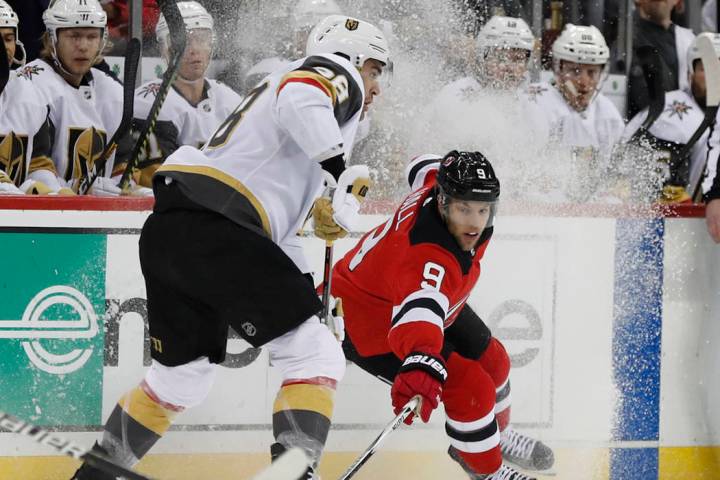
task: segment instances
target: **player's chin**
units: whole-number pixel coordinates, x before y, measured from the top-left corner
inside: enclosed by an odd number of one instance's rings
[[[466,233],[462,233],[461,236],[461,246],[464,251],[469,251],[475,248],[478,242],[480,237],[479,233],[472,233],[474,234]]]

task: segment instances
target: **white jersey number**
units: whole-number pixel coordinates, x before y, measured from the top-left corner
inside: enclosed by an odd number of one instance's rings
[[[211,138],[207,143],[207,149],[213,149],[218,148],[226,144],[230,136],[237,127],[247,111],[262,93],[267,89],[268,83],[266,82],[252,89],[239,105],[218,128]]]
[[[424,279],[421,283],[421,288],[428,289],[433,289],[439,291],[443,279],[445,275],[445,271],[444,267],[432,262],[427,262],[424,267],[423,276]]]

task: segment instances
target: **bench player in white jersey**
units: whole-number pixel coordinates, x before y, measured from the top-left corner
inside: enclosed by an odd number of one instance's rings
[[[19,20],[17,15],[5,0],[0,0],[0,35],[6,51],[10,67],[14,68],[25,64],[26,56],[23,44],[19,39]]]
[[[0,0],[0,37],[3,43],[0,47],[5,49],[10,69],[17,65],[22,66],[25,61],[25,55],[23,45],[18,39],[19,20],[16,14],[13,10],[4,0]],[[10,160],[12,156],[12,143],[13,139],[11,136],[6,143],[4,137],[0,134],[0,195],[6,194],[17,195],[25,193],[17,187],[5,170],[9,170]],[[16,58],[16,55],[20,55],[20,59]]]
[[[518,105],[519,89],[527,78],[528,62],[533,49],[535,40],[529,27],[523,19],[503,16],[493,16],[480,30],[477,40],[477,62],[474,68],[476,74],[458,79],[444,86],[423,114],[411,142],[413,153],[432,151],[446,151],[458,144],[470,144],[486,152],[512,144],[512,140],[504,142],[497,137],[506,132],[516,137],[520,120]],[[496,152],[495,157],[507,158],[507,152]],[[483,124],[492,118],[493,128]]]
[[[687,188],[688,184],[693,185],[700,177],[707,153],[707,142],[710,129],[706,130],[690,150],[690,158],[679,158],[679,154],[703,120],[706,106],[706,92],[705,73],[698,47],[698,38],[709,37],[718,56],[720,56],[720,35],[707,32],[696,36],[687,51],[687,62],[688,90],[674,90],[665,94],[665,105],[663,111],[647,132],[638,141],[645,143],[657,152],[657,159],[664,172],[662,191],[659,196],[660,201],[671,203],[691,201]],[[623,134],[623,141],[629,141],[647,117],[647,107],[629,121]]]
[[[139,185],[150,187],[153,173],[180,145],[189,145],[200,148],[241,101],[241,97],[227,86],[217,81],[206,78],[205,74],[210,63],[215,42],[215,34],[213,18],[201,4],[195,1],[182,1],[177,4],[187,29],[187,47],[179,68],[178,75],[162,106],[153,131],[148,138],[147,146],[133,175]],[[160,86],[160,80],[153,80],[140,86],[135,92],[134,117],[134,129],[141,132]],[[162,14],[156,26],[156,35],[164,57],[169,58],[171,48],[168,25]],[[133,136],[128,136],[118,155],[114,175],[120,175],[124,170],[134,143]]]
[[[613,145],[620,140],[624,127],[624,121],[614,104],[599,91],[607,74],[606,66],[609,56],[609,49],[600,31],[595,26],[579,26],[567,24],[552,46],[554,82],[550,83],[543,82],[529,86],[526,99],[528,112],[535,128],[548,143],[562,146],[588,148],[608,156]]]
[[[106,37],[106,15],[97,0],[54,0],[42,16],[47,30],[43,37],[43,49],[39,58],[18,69],[7,85],[0,100],[0,134],[9,145],[4,149],[6,172],[25,192],[35,193],[75,194],[72,190],[89,171],[100,156],[107,140],[119,126],[122,110],[122,88],[119,83],[93,66],[100,60]],[[108,178],[98,178],[90,193],[117,195],[119,191]],[[113,160],[112,156],[107,163],[111,169]]]
[[[333,15],[320,23],[309,37],[306,57],[271,75],[258,85],[216,131],[202,151],[190,146],[179,147],[154,175],[155,209],[143,227],[140,242],[140,260],[147,287],[149,329],[153,362],[142,383],[120,400],[107,421],[102,442],[95,448],[105,450],[114,460],[128,466],[135,464],[167,430],[177,413],[201,403],[212,387],[216,366],[224,357],[229,325],[250,343],[266,348],[283,381],[274,404],[272,457],[295,445],[304,449],[317,465],[330,427],[335,386],[344,375],[345,359],[337,339],[317,318],[321,308],[297,235],[313,207],[316,233],[329,241],[351,230],[369,182],[367,166],[345,167],[344,158],[351,149],[360,117],[380,92],[379,79],[389,62],[387,42],[379,30],[365,21]],[[74,479],[104,480],[110,478],[85,464]],[[325,181],[338,184],[332,199],[321,197]],[[312,467],[303,478],[313,478]],[[252,392],[257,386],[248,385],[246,390]]]

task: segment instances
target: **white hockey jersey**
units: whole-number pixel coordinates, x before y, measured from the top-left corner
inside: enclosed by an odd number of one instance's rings
[[[501,91],[484,88],[473,77],[464,77],[444,86],[435,98],[416,119],[410,142],[410,152],[412,156],[430,152],[444,154],[451,150],[460,148],[480,151],[489,158],[497,168],[506,159],[516,159],[520,149],[524,149],[533,133],[521,110],[518,91]],[[524,142],[517,142],[520,137]]]
[[[0,158],[1,166],[18,185],[28,178],[41,181],[56,189],[68,182],[86,175],[102,152],[106,142],[118,127],[122,114],[122,85],[103,72],[93,67],[77,89],[67,82],[45,61],[38,59],[17,70],[8,83],[0,99],[0,138],[13,131],[22,146],[22,155],[11,158]],[[109,176],[114,160],[112,156],[106,165],[105,174]]]
[[[665,93],[665,107],[661,114],[649,129],[649,133],[658,139],[684,146],[688,142],[695,131],[700,125],[704,117],[704,111],[697,103],[692,95],[681,89]],[[707,152],[708,128],[692,148],[690,156],[690,167],[689,184],[693,185],[699,179]],[[647,118],[648,110],[647,107],[630,120],[623,133],[623,141],[627,142]]]
[[[153,173],[166,158],[182,145],[188,145],[201,148],[219,126],[232,112],[243,99],[227,86],[215,80],[205,79],[203,98],[197,105],[192,105],[176,88],[171,88],[162,106],[153,131],[148,138],[145,152],[141,153],[140,161],[138,166],[141,171],[140,185],[151,186],[151,178]],[[143,127],[161,85],[161,81],[153,80],[142,85],[136,89],[134,100],[134,131],[140,131]],[[118,153],[118,163],[127,163],[135,140],[129,136]]]
[[[308,215],[315,199],[322,194],[323,174],[319,162],[351,151],[364,101],[363,83],[358,71],[347,59],[334,55],[318,55],[301,59],[270,75],[251,92],[219,128],[201,151],[189,146],[180,147],[157,171],[156,178],[169,177],[178,182],[184,194],[200,205],[223,214],[235,222],[263,232],[282,248],[303,272],[308,270],[297,235]]]
[[[555,86],[547,83],[530,84],[524,97],[527,112],[535,130],[546,142],[571,147],[593,147],[598,149],[601,153],[608,154],[614,144],[620,140],[624,129],[624,121],[614,104],[601,93],[592,101],[585,111],[579,112],[573,109],[565,100],[560,92]]]

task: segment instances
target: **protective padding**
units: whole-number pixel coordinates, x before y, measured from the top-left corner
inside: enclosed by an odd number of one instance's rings
[[[217,366],[210,363],[207,357],[202,357],[187,364],[171,367],[165,366],[154,360],[145,377],[145,381],[160,401],[179,407],[188,408],[194,407],[202,403],[209,393],[215,379]]]
[[[345,358],[339,343],[326,326],[321,324],[317,316],[313,316],[296,328],[266,344],[270,357],[271,364],[281,372],[283,382],[324,377],[332,379],[337,382],[341,381],[344,375],[346,366]]]

